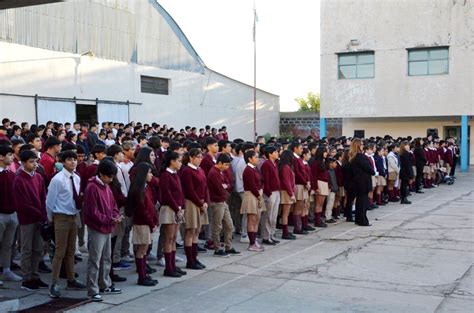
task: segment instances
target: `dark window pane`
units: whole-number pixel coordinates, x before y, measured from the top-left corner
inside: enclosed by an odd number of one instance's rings
[[[141,76],[141,92],[145,93],[149,93],[167,95],[169,94],[169,79],[156,77]]]

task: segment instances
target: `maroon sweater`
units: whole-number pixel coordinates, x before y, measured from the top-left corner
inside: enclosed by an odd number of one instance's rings
[[[184,208],[184,196],[181,185],[180,179],[178,174],[172,174],[166,170],[160,175],[159,185],[160,197],[162,206],[168,206],[176,212],[178,212],[179,208],[180,207]]]
[[[279,174],[281,190],[287,191],[290,197],[294,196],[295,190],[295,176],[293,170],[288,165],[284,165]]]
[[[29,224],[47,222],[47,217],[45,202],[46,198],[46,190],[43,177],[37,173],[32,176],[27,173],[23,170],[20,170],[14,179],[12,191],[15,196],[14,201],[17,214],[20,226]]]
[[[262,182],[261,177],[256,168],[255,169],[247,165],[248,166],[244,169],[243,176],[243,180],[244,190],[252,192],[253,195],[258,198],[260,195],[259,190],[261,190],[263,186],[262,187]]]
[[[43,167],[45,172],[46,178],[46,185],[49,185],[49,183],[56,173],[55,165],[56,161],[54,157],[48,153],[46,152],[41,155],[41,158],[39,162]]]
[[[84,196],[83,215],[85,224],[92,229],[103,234],[111,234],[114,228],[113,219],[119,217],[119,211],[111,189],[108,185],[103,184],[98,181],[96,177],[92,177],[89,181],[85,190]]]
[[[302,159],[300,158],[294,157],[293,160],[293,166],[295,175],[295,179],[296,185],[306,185],[308,181],[306,173],[305,166]]]
[[[220,171],[217,167],[213,166],[209,172],[207,177],[207,181],[209,192],[211,202],[218,203],[226,201],[228,194],[228,190],[224,189],[222,185],[227,183],[227,181],[224,173]]]
[[[280,189],[280,182],[278,170],[277,165],[276,163],[269,160],[266,160],[262,165],[260,171],[262,175],[263,179],[263,191],[266,196],[270,197],[272,193],[272,192],[281,190]]]
[[[194,169],[189,166],[185,166],[182,170],[181,177],[180,175],[184,195],[185,199],[187,199],[194,203],[197,207],[202,207],[204,203],[209,202],[209,191],[207,185],[207,179],[203,169],[198,167],[197,170]]]
[[[201,163],[200,166],[204,171],[205,175],[207,176],[211,168],[215,165],[214,161],[212,157],[208,152],[207,154],[205,154]]]
[[[94,164],[91,164],[84,169],[82,170],[81,183],[81,187],[80,191],[84,193],[88,184],[90,181],[90,179],[96,175],[97,175],[97,173],[98,165],[93,163]]]
[[[11,214],[15,212],[15,207],[13,203],[14,198],[12,191],[13,184],[15,177],[15,173],[5,168],[0,174],[0,213],[5,214]]]
[[[324,165],[322,170],[320,166],[320,161],[316,160],[314,160],[311,165],[312,181],[312,189],[317,191],[318,187],[317,181],[329,182],[329,173],[325,165]]]
[[[158,225],[158,217],[155,210],[154,199],[153,191],[150,185],[146,185],[144,193],[144,197],[141,201],[137,201],[137,206],[133,213],[133,225],[148,225],[152,231],[154,227]]]

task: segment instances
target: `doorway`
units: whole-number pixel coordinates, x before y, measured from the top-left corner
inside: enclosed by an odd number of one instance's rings
[[[97,106],[95,105],[83,104],[76,104],[76,121],[80,122],[81,124],[84,123],[88,123],[97,122]]]
[[[453,137],[455,140],[456,144],[460,147],[461,143],[461,126],[445,126],[444,129],[444,138],[449,137]],[[467,136],[468,134],[467,143],[467,147],[468,151],[467,155],[467,159],[470,160],[470,133],[471,135],[470,129],[471,131],[470,125],[468,125],[468,129]],[[459,164],[460,160],[459,158],[458,162]]]

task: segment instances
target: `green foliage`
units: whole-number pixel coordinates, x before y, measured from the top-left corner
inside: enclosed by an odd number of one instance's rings
[[[301,112],[319,112],[320,110],[320,94],[318,93],[308,92],[307,97],[305,98],[296,98],[295,101],[299,104],[299,108],[298,111]]]

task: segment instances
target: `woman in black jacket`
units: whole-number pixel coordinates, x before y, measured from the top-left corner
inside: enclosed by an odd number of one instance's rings
[[[346,149],[343,154],[342,162],[343,184],[344,189],[346,192],[346,202],[344,208],[344,214],[347,222],[353,222],[352,210],[353,202],[354,204],[355,194],[353,184],[353,178],[352,171],[349,159],[349,149]]]
[[[415,155],[416,176],[416,193],[423,193],[423,191],[421,191],[423,176],[423,169],[426,163],[426,160],[423,148],[421,144],[421,140],[422,139],[419,138],[415,139],[414,157]]]
[[[400,170],[401,190],[400,188],[401,196],[401,204],[411,204],[411,202],[407,200],[408,194],[409,180],[413,179],[414,177],[412,160],[409,151],[410,147],[408,141],[403,141],[400,145]]]
[[[371,226],[366,215],[366,211],[368,206],[368,193],[373,190],[372,181],[371,176],[376,175],[368,159],[363,152],[363,148],[362,141],[356,137],[352,142],[349,156],[353,177],[353,185],[356,198],[356,206],[355,223],[360,226]]]

